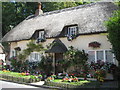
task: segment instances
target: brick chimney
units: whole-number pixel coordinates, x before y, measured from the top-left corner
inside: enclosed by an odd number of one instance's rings
[[[35,16],[37,16],[43,14],[43,10],[42,12],[41,7],[42,7],[40,1],[38,4],[38,8],[35,12]]]

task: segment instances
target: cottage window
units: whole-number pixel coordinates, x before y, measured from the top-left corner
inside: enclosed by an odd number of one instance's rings
[[[105,51],[106,55],[105,58],[106,56],[106,61],[111,62],[112,63],[114,59],[113,55],[114,57],[113,53],[108,50]]]
[[[77,35],[78,27],[76,26],[71,26],[73,27],[68,27],[68,35],[70,36]]]
[[[104,55],[103,51],[96,51],[97,60],[104,60]]]
[[[29,57],[29,61],[32,62],[40,62],[41,60],[41,54],[38,52],[32,52]]]
[[[42,42],[46,41],[45,40],[45,31],[39,31],[38,34],[37,43]]]
[[[114,56],[112,52],[110,51],[112,50],[92,50],[88,51],[88,62],[94,61],[97,62],[97,60],[101,60],[105,62],[115,63],[114,60],[113,56],[114,58]]]
[[[12,52],[12,57],[13,57],[17,56],[17,52],[18,51],[14,50]]]
[[[76,26],[70,26],[72,27],[68,27],[67,36],[68,41],[71,41],[76,38],[76,36],[78,32],[78,27]]]
[[[43,31],[39,31],[39,38],[44,39],[45,37],[45,32]]]

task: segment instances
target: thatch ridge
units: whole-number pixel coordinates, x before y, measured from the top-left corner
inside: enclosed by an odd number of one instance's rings
[[[65,26],[75,24],[77,24],[79,28],[79,34],[88,33],[101,32],[106,31],[106,27],[105,27],[103,22],[106,20],[108,20],[108,18],[112,16],[113,11],[118,9],[118,7],[112,3],[110,2],[100,2],[96,3],[92,3],[87,5],[82,5],[75,7],[59,10],[48,12],[47,12],[42,15],[36,16],[38,17],[33,17],[29,19],[26,19],[19,24],[15,27],[3,37],[2,41],[16,41],[21,40],[30,39],[32,35],[33,35],[36,30],[39,30],[44,29],[46,32],[46,37],[55,37],[59,35]]]

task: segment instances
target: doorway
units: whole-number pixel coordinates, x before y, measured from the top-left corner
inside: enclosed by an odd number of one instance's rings
[[[56,69],[55,70],[56,74],[61,73],[63,72],[62,67],[63,66],[61,66],[57,63],[61,60],[63,60],[63,53],[55,53],[55,64],[56,62],[55,67]]]

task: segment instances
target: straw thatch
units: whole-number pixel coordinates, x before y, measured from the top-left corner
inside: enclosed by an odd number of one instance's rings
[[[109,18],[112,14],[113,11],[117,9],[117,5],[116,7],[113,3],[107,2],[100,2],[96,3],[92,3],[87,5],[82,5],[75,7],[59,10],[45,13],[36,17],[33,16],[29,17],[19,24],[4,36],[2,41],[16,41],[21,40],[30,39],[36,30],[39,30],[44,29],[46,32],[46,37],[54,37],[58,36],[65,26],[70,25],[77,24],[79,28],[79,34],[90,33],[106,31],[106,29],[103,22]]]

